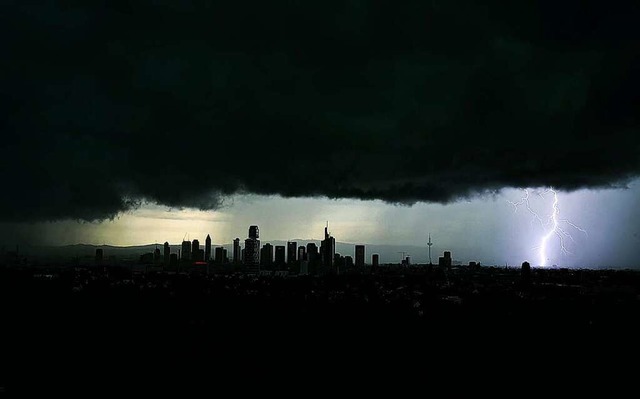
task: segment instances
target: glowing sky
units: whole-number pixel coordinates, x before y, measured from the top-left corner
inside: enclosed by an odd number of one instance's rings
[[[445,205],[420,203],[412,206],[397,206],[379,201],[335,200],[319,198],[284,198],[273,196],[238,195],[227,198],[223,207],[216,211],[202,211],[191,209],[173,209],[148,203],[137,210],[124,213],[113,220],[96,223],[66,221],[50,223],[14,224],[11,229],[4,228],[18,233],[12,237],[4,236],[4,242],[21,241],[21,237],[41,237],[34,242],[54,245],[83,243],[120,245],[125,246],[167,241],[177,245],[186,235],[191,239],[197,238],[202,242],[208,233],[212,236],[214,244],[229,244],[235,237],[246,238],[248,225],[259,224],[262,240],[321,239],[325,223],[329,220],[331,233],[340,242],[424,246],[430,232],[434,241],[433,256],[445,250],[452,250],[455,258],[465,263],[471,260],[480,260],[483,264],[516,265],[526,260],[537,266],[541,237],[547,232],[524,207],[515,211],[509,201],[518,201],[523,195],[523,190],[507,189],[495,195]],[[574,240],[564,240],[570,254],[562,254],[557,236],[551,236],[547,242],[548,264],[571,267],[640,267],[640,209],[637,205],[640,194],[640,181],[636,180],[627,189],[585,190],[558,193],[559,218],[569,220],[589,233],[583,233],[565,224],[565,230],[572,234]],[[532,189],[529,204],[544,219],[551,215],[553,200],[551,195],[539,196]],[[426,262],[425,258],[413,262]]]

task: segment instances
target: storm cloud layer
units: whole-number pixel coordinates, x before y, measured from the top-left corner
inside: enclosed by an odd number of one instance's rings
[[[446,202],[505,187],[550,186],[568,190],[621,184],[640,173],[639,99],[640,79],[640,9],[633,2],[555,1],[486,2],[418,1],[386,2],[356,1],[236,1],[221,2],[113,1],[98,6],[89,2],[13,2],[0,13],[0,128],[2,132],[0,219],[6,221],[108,218],[145,200],[178,207],[216,208],[224,196],[235,192],[372,199],[401,203],[420,201]]]

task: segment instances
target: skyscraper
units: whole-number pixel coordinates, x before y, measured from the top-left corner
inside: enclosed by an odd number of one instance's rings
[[[233,241],[233,263],[235,264],[240,263],[241,259],[242,260],[240,244],[240,239],[236,237]]]
[[[170,263],[170,256],[171,252],[170,250],[170,246],[168,242],[166,242],[164,243],[163,254],[163,262],[165,267],[168,267]]]
[[[268,269],[272,266],[273,262],[274,249],[272,245],[270,243],[266,243],[262,248],[261,250],[260,259],[260,264]]]
[[[191,242],[189,241],[183,241],[181,247],[181,259],[184,260],[190,260],[191,258]]]
[[[205,242],[205,250],[204,261],[208,262],[211,258],[211,239],[210,235],[207,235]]]
[[[255,273],[259,272],[260,268],[260,246],[259,233],[258,226],[252,225],[249,229],[249,238],[245,239],[244,258],[244,262],[245,270],[249,273]]]
[[[198,255],[200,247],[199,246],[199,240],[195,239],[192,242],[191,255],[191,259],[195,261],[198,261],[202,259],[198,259]]]
[[[297,259],[297,242],[287,242],[287,262],[290,264],[294,263]]]
[[[314,243],[308,243],[307,246],[307,258],[310,263],[316,262],[319,258],[318,253],[318,248],[316,244]]]
[[[279,246],[275,246],[275,264],[277,267],[281,267],[285,265],[285,246],[283,246],[277,245]]]
[[[304,245],[300,245],[302,246],[298,247],[298,260],[301,261],[306,261],[307,259],[306,253],[306,249]]]
[[[321,243],[321,257],[323,266],[329,270],[331,270],[334,264],[335,248],[335,238],[331,236],[328,232],[328,225],[327,225],[324,232],[325,238]]]
[[[225,258],[224,247],[216,247],[215,249],[214,258],[214,262],[219,265],[221,265],[225,263]]]
[[[356,245],[355,248],[355,266],[358,267],[364,267],[365,261],[365,246],[363,245]]]
[[[373,254],[372,257],[372,265],[374,268],[379,266],[379,254]]]

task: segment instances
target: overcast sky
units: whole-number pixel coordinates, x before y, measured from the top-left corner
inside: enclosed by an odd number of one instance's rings
[[[568,255],[558,255],[555,241],[547,241],[549,265],[633,265],[637,256],[637,178],[640,173],[639,97],[640,93],[639,4],[633,2],[567,1],[523,1],[508,5],[501,1],[409,1],[385,3],[358,1],[251,2],[142,1],[104,3],[8,2],[1,13],[0,116],[1,143],[0,176],[4,188],[0,200],[1,237],[9,245],[22,240],[52,243],[101,242],[124,245],[162,241],[179,242],[187,231],[193,238],[210,232],[218,243],[245,236],[249,224],[259,224],[266,238],[320,238],[326,219],[338,241],[424,244],[431,230],[438,245],[496,263],[536,259],[535,247],[547,232],[526,208],[512,206],[527,187],[553,187],[559,190],[559,211],[587,233],[566,224]],[[553,209],[553,196],[532,191],[532,206],[542,213]]]

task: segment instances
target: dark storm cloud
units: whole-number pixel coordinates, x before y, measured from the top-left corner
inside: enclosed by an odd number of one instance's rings
[[[325,1],[224,2],[116,1],[97,6],[88,2],[15,2],[4,7],[0,19],[1,32],[0,95],[2,140],[0,216],[1,220],[96,219],[112,216],[146,199],[173,206],[218,207],[223,195],[240,191],[288,196],[378,198],[393,202],[447,201],[505,187],[552,185],[565,190],[622,183],[640,171],[638,124],[639,55],[638,6],[630,3],[569,1],[476,2],[424,1],[383,2]]]

